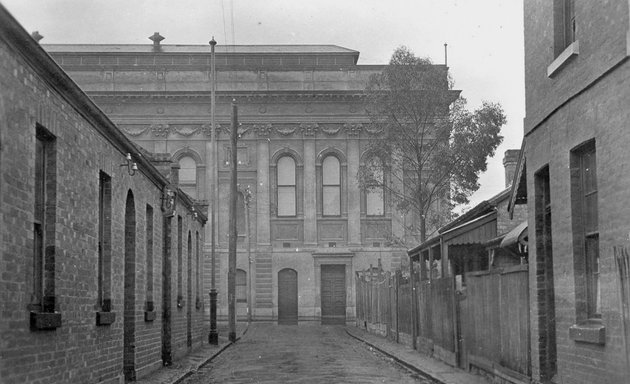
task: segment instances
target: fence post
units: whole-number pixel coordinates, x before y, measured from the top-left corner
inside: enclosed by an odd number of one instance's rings
[[[416,301],[416,296],[415,275],[414,262],[410,256],[410,273],[411,295],[411,301],[412,333],[412,346],[415,351],[417,348],[417,321],[418,317],[416,311],[417,304]]]

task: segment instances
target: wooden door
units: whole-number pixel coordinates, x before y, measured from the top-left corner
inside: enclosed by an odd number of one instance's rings
[[[297,272],[291,269],[284,269],[278,272],[278,324],[289,325],[297,325],[298,315],[298,305]]]
[[[338,324],[345,325],[346,319],[346,302],[345,265],[321,265],[321,304],[322,324]]]

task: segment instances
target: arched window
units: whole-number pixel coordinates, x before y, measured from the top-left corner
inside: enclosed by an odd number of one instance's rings
[[[366,214],[369,216],[380,216],[384,215],[384,188],[383,183],[384,179],[383,164],[379,158],[374,157],[369,160],[368,168],[370,171],[370,181],[365,193],[366,200]]]
[[[339,216],[341,213],[341,176],[339,160],[334,156],[329,156],[324,159],[322,166],[322,188],[323,216]]]
[[[277,216],[296,216],[296,171],[295,162],[293,158],[289,156],[283,156],[278,160],[277,167]]]
[[[193,198],[197,198],[197,165],[195,161],[192,157],[188,156],[184,156],[179,159],[179,183],[182,190]]]
[[[247,276],[245,271],[241,269],[236,269],[236,302],[240,302],[247,303]]]

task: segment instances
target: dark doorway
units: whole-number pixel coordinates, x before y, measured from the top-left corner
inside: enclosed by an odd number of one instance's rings
[[[172,245],[172,216],[164,216],[163,221],[163,228],[162,232],[163,238],[162,278],[162,354],[163,365],[168,366],[172,365],[172,347],[171,338],[172,316],[171,309],[172,281],[172,267],[171,263]]]
[[[297,281],[297,272],[292,269],[284,269],[278,272],[278,324],[287,325],[297,325],[298,315],[298,304]]]
[[[135,276],[136,266],[135,259],[136,237],[136,228],[135,207],[133,194],[130,190],[127,195],[125,214],[124,246],[124,300],[123,333],[124,346],[123,355],[123,369],[126,382],[136,380],[135,369],[135,316],[136,312],[135,303]]]
[[[322,324],[327,325],[334,325],[338,324],[345,325],[346,319],[346,287],[345,280],[346,276],[345,269],[345,265],[321,265],[321,312]]]

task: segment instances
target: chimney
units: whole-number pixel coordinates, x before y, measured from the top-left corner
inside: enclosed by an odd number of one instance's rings
[[[505,152],[504,156],[503,163],[505,170],[505,188],[509,187],[512,183],[516,169],[517,164],[520,151],[519,149],[510,149]]]

